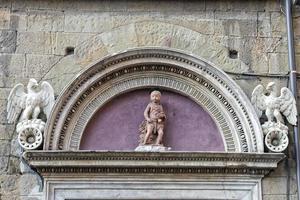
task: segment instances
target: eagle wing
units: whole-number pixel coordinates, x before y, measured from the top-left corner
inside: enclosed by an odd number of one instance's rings
[[[8,123],[13,123],[16,121],[20,114],[22,110],[26,107],[26,103],[27,95],[25,92],[25,88],[23,84],[17,84],[11,91],[8,98],[7,109],[7,115]]]
[[[280,102],[280,112],[282,112],[284,116],[286,116],[287,119],[290,124],[295,125],[296,125],[297,121],[297,111],[296,102],[294,96],[290,90],[288,88],[284,87],[281,90],[281,95],[278,97]]]
[[[41,105],[45,114],[46,114],[48,120],[49,118],[49,116],[55,101],[54,94],[54,90],[50,84],[48,82],[44,81],[41,84],[41,89],[40,93],[41,101],[42,101]]]
[[[264,93],[264,89],[263,85],[259,84],[261,85],[256,86],[253,91],[252,94],[251,101],[255,109],[258,116],[259,117],[261,117],[263,111],[266,110],[267,107],[266,102],[266,97]]]

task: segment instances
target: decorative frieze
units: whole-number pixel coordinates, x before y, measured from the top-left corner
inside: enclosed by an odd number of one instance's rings
[[[196,174],[204,174],[208,173],[221,174],[232,174],[265,175],[271,170],[276,168],[278,162],[285,158],[284,154],[233,153],[184,152],[122,152],[80,151],[69,152],[62,151],[29,151],[24,154],[24,158],[30,165],[38,170],[38,172],[47,177],[48,172],[52,176],[56,176],[53,174],[84,173],[109,173],[126,174],[135,173],[140,174],[155,173],[166,173],[175,174],[179,173]]]

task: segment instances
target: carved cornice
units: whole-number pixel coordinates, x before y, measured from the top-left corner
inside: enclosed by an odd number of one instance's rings
[[[62,151],[29,151],[24,154],[25,160],[42,175],[52,174],[87,173],[91,173],[104,174],[108,173],[125,174],[161,174],[176,174],[180,173],[187,174],[205,174],[209,173],[222,174],[266,175],[271,170],[276,168],[278,163],[285,158],[285,154],[274,154],[270,153],[266,154],[250,153],[229,153],[197,152],[155,152],[151,153],[147,152],[118,152],[86,151],[74,151],[70,152]]]

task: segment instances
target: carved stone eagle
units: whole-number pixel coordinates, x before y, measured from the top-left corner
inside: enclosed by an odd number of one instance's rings
[[[35,79],[30,79],[27,86],[27,93],[25,93],[25,88],[23,84],[17,84],[11,91],[8,98],[7,110],[8,116],[7,114],[8,123],[14,123],[18,118],[21,112],[22,112],[19,122],[32,119],[37,119],[42,109],[46,115],[48,120],[48,118],[55,101],[54,96],[54,91],[52,87],[48,82],[44,81],[39,85]]]
[[[260,118],[264,110],[266,115],[269,122],[274,122],[275,118],[277,123],[285,124],[282,117],[282,113],[284,115],[289,123],[296,126],[297,120],[297,111],[295,99],[292,93],[287,87],[282,87],[280,96],[277,95],[277,88],[275,82],[270,82],[265,89],[262,85],[258,85],[253,91],[251,100],[257,113]]]

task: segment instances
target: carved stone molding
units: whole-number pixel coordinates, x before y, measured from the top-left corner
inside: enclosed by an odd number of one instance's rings
[[[227,153],[205,152],[120,152],[95,151],[28,151],[23,156],[26,162],[43,177],[45,187],[43,193],[44,199],[50,200],[79,199],[146,199],[154,194],[157,199],[235,199],[259,200],[262,199],[262,194],[261,179],[273,169],[275,169],[280,161],[286,157],[281,153],[272,154],[256,153]]]
[[[222,200],[234,199],[249,200],[262,200],[261,182],[261,178],[252,176],[251,179],[242,180],[238,177],[227,177],[226,179],[213,176],[191,178],[186,175],[182,176],[178,176],[172,180],[170,180],[170,174],[160,174],[158,175],[130,176],[128,175],[122,178],[114,176],[104,177],[97,177],[91,182],[89,177],[72,178],[71,181],[67,181],[63,182],[58,179],[47,179],[45,184],[46,188],[45,195],[45,199],[50,200],[68,200],[72,199],[99,200],[115,199],[132,200],[149,199],[149,197],[153,197],[153,199],[182,199],[191,200],[200,199],[211,200],[215,199]]]
[[[105,174],[109,173],[124,174],[146,174],[150,173],[159,174],[237,174],[266,175],[271,170],[276,168],[278,163],[286,156],[280,153],[279,154],[237,153],[224,153],[190,152],[141,152],[114,152],[92,151],[75,151],[71,152],[61,151],[31,151],[24,154],[24,159],[44,177],[49,175],[75,173],[82,174],[89,173]]]
[[[81,136],[87,123],[94,113],[110,100],[120,94],[140,88],[155,87],[159,87],[186,95],[207,110],[208,113],[212,116],[223,135],[224,143],[227,152],[263,152],[263,146],[262,131],[259,125],[259,121],[251,104],[246,96],[235,82],[223,72],[207,62],[189,55],[171,50],[155,49],[142,49],[132,50],[108,57],[92,65],[75,78],[71,84],[67,86],[58,99],[49,121],[46,131],[46,136],[44,145],[44,149],[49,150],[78,150],[80,142]]]

